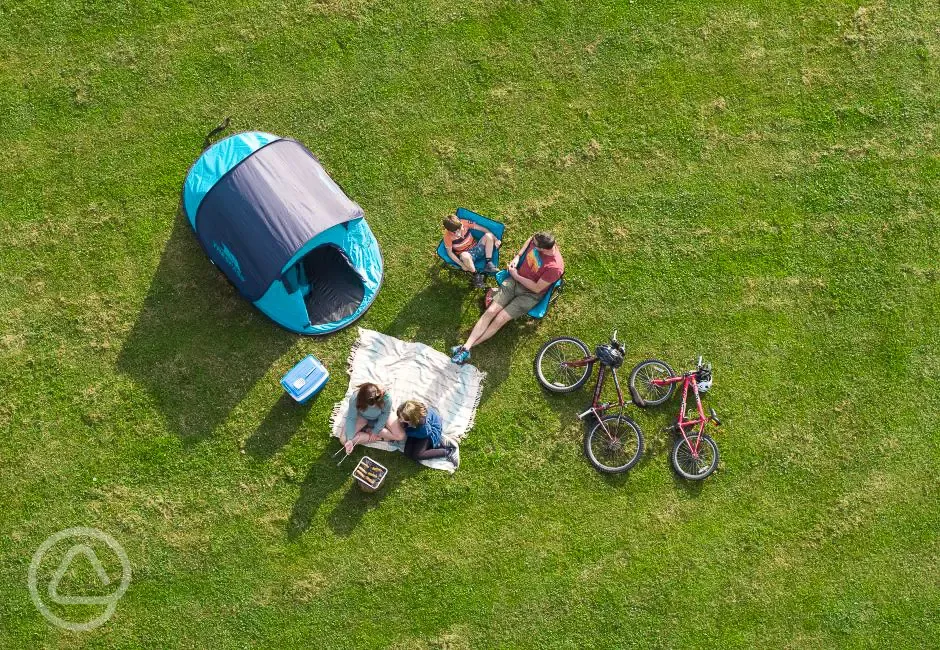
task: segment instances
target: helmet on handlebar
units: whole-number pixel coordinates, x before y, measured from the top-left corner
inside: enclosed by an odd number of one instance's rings
[[[712,382],[712,373],[711,364],[709,363],[704,365],[700,365],[696,372],[696,383],[699,393],[705,393],[711,388]]]
[[[623,364],[624,358],[623,350],[619,349],[622,346],[615,346],[611,344],[598,345],[595,351],[596,355],[601,363],[612,368],[618,368]]]

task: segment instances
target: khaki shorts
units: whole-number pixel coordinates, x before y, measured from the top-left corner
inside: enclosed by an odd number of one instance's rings
[[[531,292],[520,285],[509,276],[497,290],[493,298],[493,303],[499,305],[513,320],[526,314],[538,304],[541,299],[542,295]]]

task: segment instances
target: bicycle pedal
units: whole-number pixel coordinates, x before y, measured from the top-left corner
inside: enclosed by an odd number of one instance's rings
[[[718,417],[716,412],[714,408],[710,408],[710,417],[709,419],[717,426],[721,426],[721,421]]]

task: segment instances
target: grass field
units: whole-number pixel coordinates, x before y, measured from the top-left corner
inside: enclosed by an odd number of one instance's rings
[[[421,3],[320,0],[284,2],[15,0],[0,2],[0,431],[0,647],[528,648],[934,647],[940,634],[940,437],[936,423],[940,405],[940,133],[940,5],[927,1],[590,2],[483,0]],[[555,230],[568,262],[568,289],[543,322],[519,322],[474,352],[474,363],[488,374],[483,401],[455,476],[419,469],[404,458],[385,456],[393,475],[380,494],[364,496],[329,459],[327,414],[346,388],[344,370],[355,327],[326,339],[301,339],[279,329],[234,294],[176,213],[182,181],[208,130],[227,114],[238,129],[271,131],[304,141],[365,211],[386,258],[385,286],[361,325],[444,349],[466,334],[478,313],[477,294],[434,262],[440,218],[459,204],[506,221],[510,248],[539,228]],[[681,482],[670,472],[667,435],[658,432],[675,407],[633,413],[648,434],[649,454],[626,477],[604,478],[586,464],[576,414],[590,392],[559,398],[540,392],[530,367],[542,342],[562,333],[601,343],[616,327],[628,345],[627,366],[652,355],[684,368],[701,352],[715,365],[715,386],[707,401],[722,414],[720,471],[699,486]],[[34,609],[25,583],[30,557],[48,535],[72,526],[92,526],[112,534],[128,552],[134,580],[107,625],[85,634],[56,629]],[[325,361],[335,378],[308,409],[285,402],[277,379],[307,352]],[[95,574],[77,569],[67,580],[91,591]]]

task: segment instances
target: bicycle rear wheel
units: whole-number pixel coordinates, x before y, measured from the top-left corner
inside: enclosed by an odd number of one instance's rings
[[[689,480],[703,480],[714,472],[719,460],[719,453],[717,445],[711,437],[706,434],[701,434],[701,441],[699,434],[688,435],[688,442],[680,436],[673,448],[671,458],[674,469],[682,477]],[[692,452],[697,445],[697,455]]]
[[[583,365],[575,366],[567,365],[573,362],[585,361],[591,357],[590,350],[585,343],[574,337],[557,337],[544,344],[537,354],[534,361],[534,372],[539,382],[546,390],[556,393],[569,393],[583,386],[590,376],[593,369],[593,362],[588,362]]]
[[[628,471],[640,460],[644,447],[644,440],[642,430],[631,418],[621,414],[607,416],[598,421],[585,437],[584,444],[584,453],[591,463],[598,471],[606,473],[620,473]]]
[[[642,407],[659,405],[669,400],[674,391],[675,384],[669,384],[665,386],[659,386],[652,383],[653,379],[664,379],[675,376],[673,370],[664,362],[653,358],[639,363],[632,369],[629,380],[629,389],[635,403]]]

